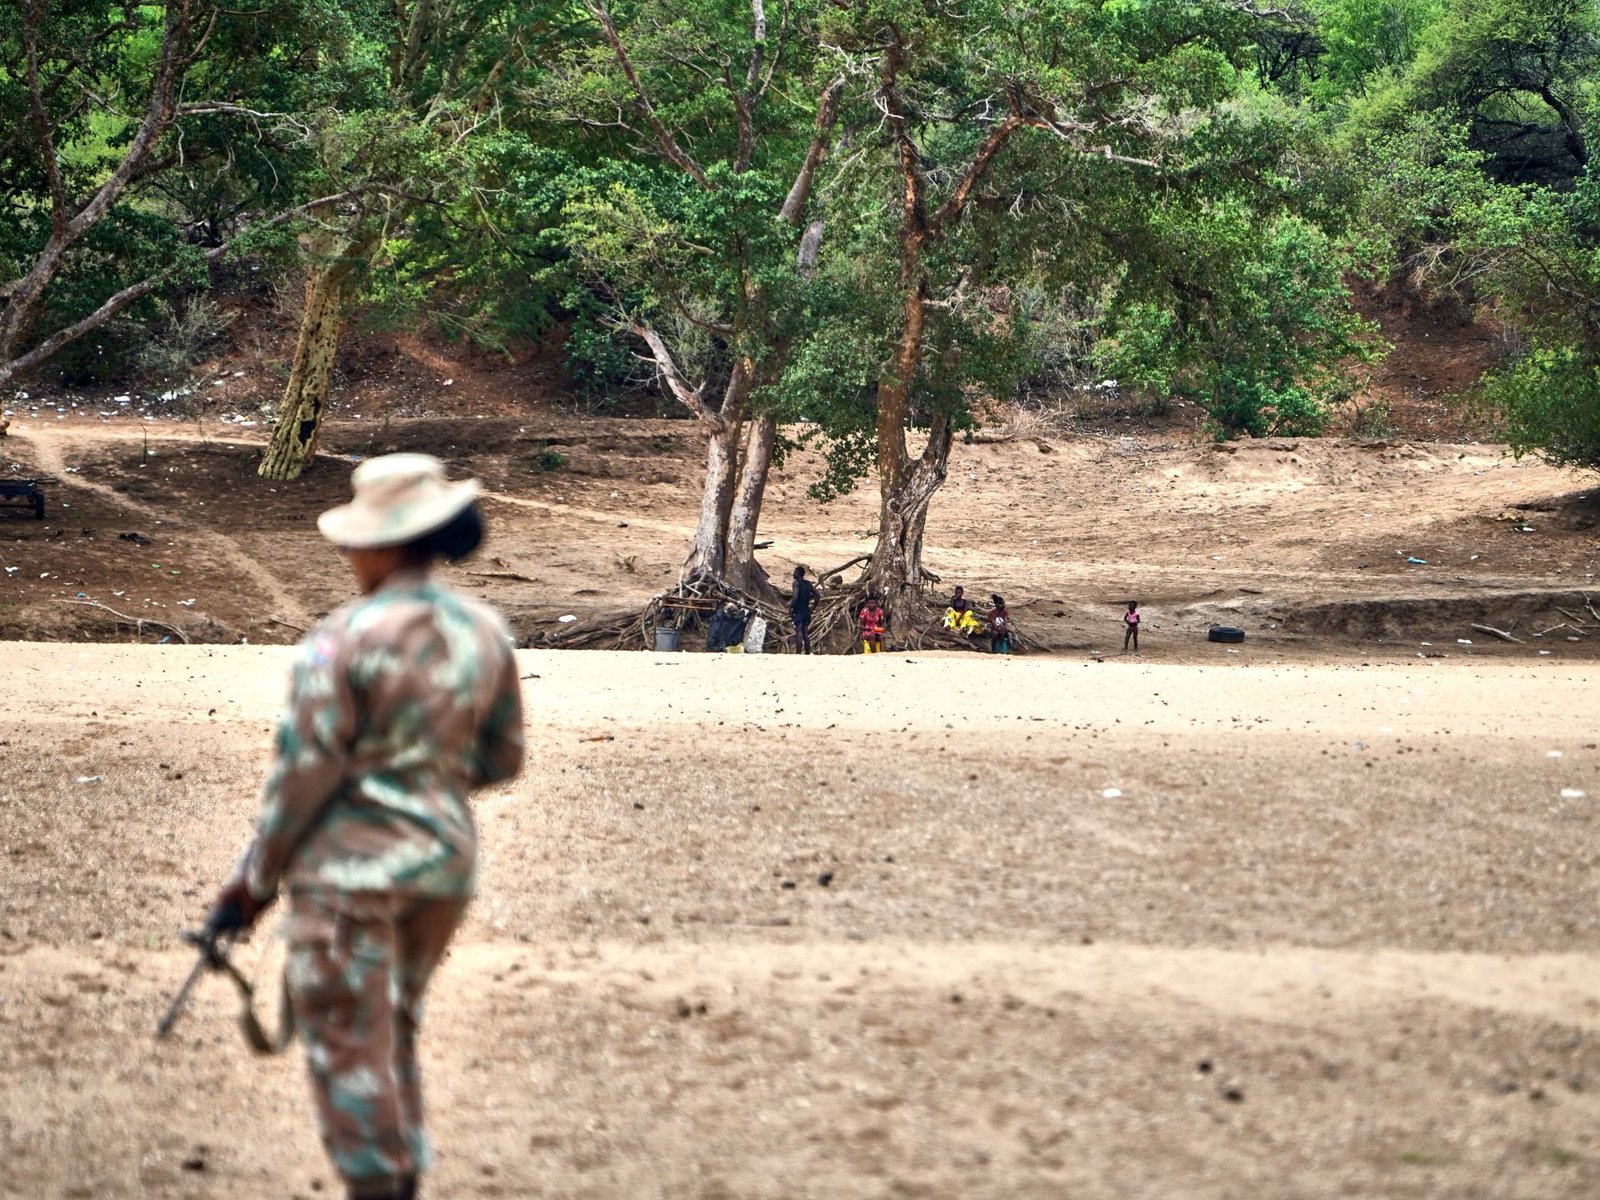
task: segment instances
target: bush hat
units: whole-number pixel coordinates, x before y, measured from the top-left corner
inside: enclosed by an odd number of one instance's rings
[[[351,477],[353,501],[320,514],[317,528],[337,546],[356,549],[402,545],[444,526],[470,505],[480,492],[476,480],[446,481],[443,463],[434,456],[416,453],[396,453],[366,460],[357,466]]]

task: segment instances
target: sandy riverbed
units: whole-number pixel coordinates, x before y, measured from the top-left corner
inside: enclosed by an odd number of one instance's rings
[[[536,755],[521,781],[480,797],[486,863],[479,905],[434,989],[426,1052],[440,1162],[431,1197],[1577,1197],[1600,1192],[1600,923],[1596,909],[1596,736],[1588,671],[1554,662],[1419,661],[1416,666],[1238,666],[1219,651],[1213,665],[889,655],[878,659],[522,653]],[[156,1045],[149,1031],[189,961],[173,933],[194,920],[244,839],[287,664],[284,650],[14,644],[0,646],[0,675],[13,697],[0,731],[0,1193],[22,1197],[322,1197],[337,1192],[314,1135],[299,1059],[253,1061],[234,1034],[229,991],[211,980],[172,1044]],[[266,976],[282,951],[266,936],[239,957]]]

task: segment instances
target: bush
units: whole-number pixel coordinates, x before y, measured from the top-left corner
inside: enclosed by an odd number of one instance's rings
[[[146,340],[138,356],[138,365],[150,382],[164,390],[180,388],[191,382],[199,364],[217,348],[235,314],[222,312],[213,300],[201,293],[170,301],[161,301],[159,318],[146,327]]]
[[[62,386],[69,388],[100,387],[122,384],[136,373],[145,334],[138,322],[114,319],[81,338],[69,343],[56,353],[39,370],[52,376]]]
[[[1516,455],[1534,451],[1556,465],[1600,470],[1600,366],[1570,347],[1534,348],[1487,381],[1486,389],[1490,400],[1498,406],[1505,422],[1507,439]]]

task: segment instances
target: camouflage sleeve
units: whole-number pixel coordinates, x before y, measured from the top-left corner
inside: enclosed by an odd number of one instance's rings
[[[306,640],[292,674],[289,706],[278,728],[273,762],[264,788],[263,807],[254,844],[249,855],[247,878],[251,893],[263,900],[273,895],[295,849],[344,780],[357,722],[356,700],[349,682],[348,657],[340,638],[320,630]]]
[[[480,730],[474,765],[475,785],[480,786],[509,779],[516,775],[523,763],[525,747],[522,698],[514,656],[503,638],[497,638],[499,653],[495,694]]]

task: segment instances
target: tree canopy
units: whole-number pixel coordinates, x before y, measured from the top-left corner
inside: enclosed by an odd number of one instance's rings
[[[268,473],[287,478],[310,462],[340,334],[350,313],[429,314],[444,331],[498,346],[561,325],[575,381],[594,391],[651,386],[703,429],[707,471],[690,569],[748,588],[763,586],[752,550],[766,473],[799,430],[828,452],[815,492],[825,499],[872,475],[883,498],[875,587],[915,588],[921,523],[951,440],[994,408],[1064,377],[1108,376],[1157,405],[1179,396],[1202,406],[1215,437],[1318,433],[1383,347],[1348,292],[1356,277],[1448,294],[1502,324],[1511,350],[1481,384],[1515,449],[1600,467],[1600,187],[1590,153],[1600,121],[1600,13],[1594,0],[1300,0],[1278,8],[1237,0],[861,0],[590,0],[554,7],[523,0],[412,0],[403,4],[276,0],[239,10],[207,0],[19,0],[0,45],[0,387],[47,366],[68,381],[116,370],[115,340],[132,325],[171,317],[223,287],[229,263],[306,272],[301,326]]]

